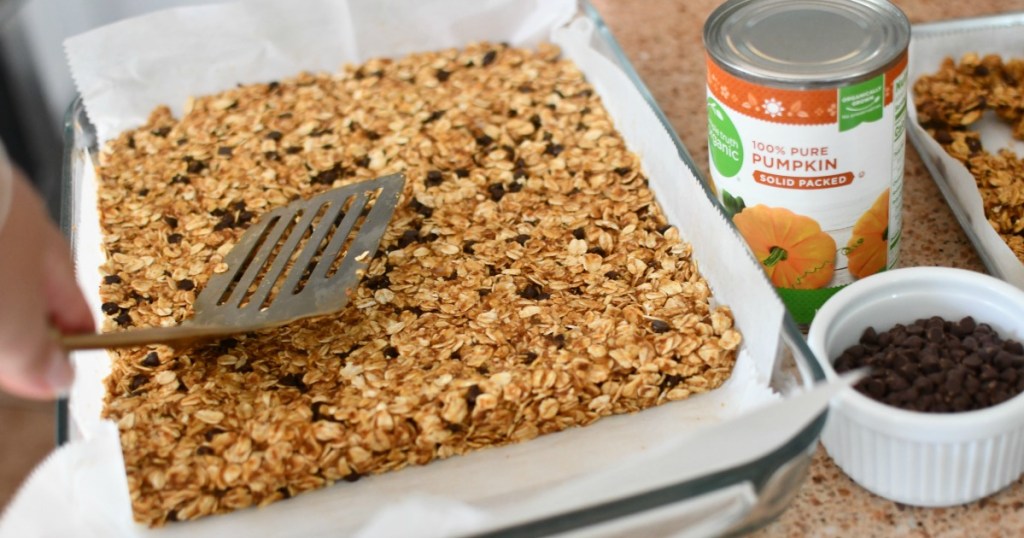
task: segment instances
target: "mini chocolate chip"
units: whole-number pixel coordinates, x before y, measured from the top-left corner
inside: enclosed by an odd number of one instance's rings
[[[298,373],[290,373],[284,375],[279,378],[278,383],[281,386],[297,388],[301,392],[305,393],[308,388],[302,380],[303,375]]]
[[[120,313],[121,309],[119,305],[115,302],[104,302],[101,306],[101,310],[107,315],[114,315]]]
[[[494,139],[484,133],[476,138],[476,142],[480,147],[485,147],[489,146],[494,143]]]
[[[459,168],[455,170],[455,172],[456,176],[460,178],[466,178],[470,176],[469,170],[468,170],[464,168]]]
[[[550,298],[550,294],[546,293],[537,283],[529,282],[519,293],[519,295],[524,298],[531,300],[542,300]]]
[[[149,378],[146,374],[141,374],[141,373],[133,376],[129,384],[129,392],[134,392],[140,388],[148,382]]]
[[[533,126],[535,130],[539,130],[542,124],[542,120],[538,114],[534,114],[528,119]]]
[[[267,151],[262,154],[264,158],[269,161],[280,161],[281,159],[280,155],[275,151]],[[328,145],[327,147],[323,147],[323,149],[331,149]]]
[[[589,248],[587,252],[597,254],[602,257],[605,257],[607,254],[605,250],[599,246],[595,246],[590,248]]]
[[[146,356],[141,362],[140,364],[145,367],[150,367],[150,368],[159,366],[160,363],[158,354],[155,352],[149,352]]]
[[[389,287],[391,284],[390,280],[387,274],[384,274],[372,276],[367,278],[365,282],[367,287],[373,290],[377,290]]]
[[[662,390],[669,390],[675,387],[682,381],[682,377],[678,375],[670,374],[666,374],[663,378],[659,386]]]
[[[622,166],[624,167],[618,167],[614,169],[614,171],[617,175],[621,176],[625,176],[629,174],[632,170],[633,169],[627,166]]]
[[[153,130],[151,132],[152,135],[163,138],[167,136],[171,132],[171,127],[167,126],[163,126]]]
[[[398,238],[398,248],[404,248],[420,240],[420,234],[419,230],[410,229],[402,232],[402,236]]]
[[[488,185],[487,190],[492,201],[498,202],[504,197],[505,193],[505,189],[503,184],[499,183],[495,183]]]
[[[525,244],[530,238],[530,236],[526,234],[518,234],[513,240],[519,244],[521,245],[525,245]]]
[[[463,243],[462,250],[465,254],[475,254],[475,246],[478,241],[468,240]]]
[[[441,185],[443,181],[443,176],[441,172],[437,170],[428,171],[425,184],[429,187],[435,187]]]
[[[666,322],[660,319],[656,319],[651,321],[651,328],[653,332],[658,333],[662,333],[666,332],[670,330],[670,325]]]
[[[564,146],[560,144],[549,143],[546,147],[544,153],[556,157],[561,154],[564,150]]]
[[[336,163],[331,168],[319,172],[310,178],[310,182],[313,184],[332,185],[337,180],[341,178],[343,173],[343,169],[340,163]]]
[[[523,362],[528,365],[533,363],[538,357],[537,353],[530,351],[525,354],[524,357]]]
[[[982,144],[980,140],[973,136],[968,136],[965,140],[966,144],[971,152],[973,154],[978,152],[982,150]]]
[[[214,450],[210,447],[205,445],[200,445],[196,450],[196,455],[202,456],[206,455],[210,455],[214,454]]]
[[[140,197],[144,197],[148,195],[150,191],[148,188],[141,188],[137,193]]]
[[[181,279],[176,284],[176,289],[184,291],[192,291],[195,287],[195,283],[190,279]]]
[[[394,346],[389,346],[384,349],[383,353],[386,358],[393,359],[399,357],[399,350]]]
[[[448,80],[450,76],[450,72],[443,69],[437,69],[435,73],[436,79],[440,82],[444,82]]]
[[[483,392],[478,385],[474,384],[468,387],[467,392],[465,397],[470,413],[474,409],[477,399]]]
[[[944,129],[939,130],[935,131],[934,136],[935,140],[941,144],[951,144],[954,140],[950,132]]]
[[[613,270],[609,271],[604,274],[605,277],[611,280],[616,280],[620,278],[620,277],[619,273]]]
[[[189,178],[181,174],[177,174],[172,177],[170,183],[173,184],[189,184],[190,182]]]
[[[199,174],[208,167],[205,162],[200,160],[192,159],[188,159],[187,162],[186,171],[190,174]]]
[[[974,67],[973,71],[975,76],[983,77],[989,75],[989,70],[984,64],[979,64]]]
[[[218,148],[217,153],[217,155],[230,157],[233,153],[233,149],[230,147],[223,146]]]
[[[168,234],[166,239],[169,244],[180,244],[183,238],[182,234],[178,233],[172,233]]]
[[[513,181],[508,188],[508,192],[515,193],[520,192],[523,188],[525,184],[521,181]]]
[[[170,216],[164,216],[163,220],[169,227],[173,229],[177,228],[178,224],[179,223],[177,218]]]
[[[411,202],[408,205],[411,209],[425,218],[431,218],[433,213],[433,209],[421,203],[417,199],[413,198]]]
[[[586,238],[585,230],[583,227],[579,227],[575,229],[574,229],[572,233],[574,237],[574,238],[582,240]]]
[[[122,310],[114,319],[114,320],[118,325],[123,327],[128,326],[132,324],[132,319],[129,314],[126,310]]]
[[[120,276],[115,274],[116,275],[106,275],[103,280],[104,284],[119,284],[123,282]]]
[[[673,226],[669,224],[664,224],[659,226],[658,226],[657,230],[660,234],[664,235],[667,231],[671,229]]]
[[[496,57],[497,51],[493,50],[490,50],[483,56],[482,61],[482,66],[487,66],[491,64],[495,61]]]
[[[439,110],[431,113],[423,122],[424,125],[431,123],[439,119],[445,115],[445,111]]]
[[[275,141],[279,141],[283,138],[283,134],[277,130],[273,130],[268,132],[265,136],[265,138]]]
[[[208,442],[211,442],[215,436],[221,434],[226,433],[226,430],[217,427],[213,427],[205,431],[203,435],[205,440]]]

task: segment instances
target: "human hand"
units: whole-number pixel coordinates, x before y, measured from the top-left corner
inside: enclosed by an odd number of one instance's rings
[[[71,384],[73,373],[65,352],[52,335],[53,328],[65,333],[91,331],[94,327],[93,317],[75,280],[68,244],[48,216],[41,200],[24,177],[8,163],[0,147],[0,187],[5,181],[12,183],[8,189],[0,188],[0,199],[9,195],[10,203],[5,220],[0,214],[0,388],[19,396],[37,399],[55,398]]]

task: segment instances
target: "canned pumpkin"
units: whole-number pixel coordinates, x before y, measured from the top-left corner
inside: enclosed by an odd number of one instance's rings
[[[910,26],[902,12],[888,2],[872,0],[730,0],[718,8],[706,21],[708,140],[713,186],[722,204],[798,323],[807,325],[823,302],[849,282],[895,266],[899,251],[905,143],[907,60]]]

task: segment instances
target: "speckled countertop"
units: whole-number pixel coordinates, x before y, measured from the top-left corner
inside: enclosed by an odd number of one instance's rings
[[[909,507],[873,495],[848,479],[819,446],[808,478],[794,502],[780,518],[754,535],[758,537],[795,536],[885,536],[927,537],[935,536],[1024,536],[1024,479],[986,499],[963,506],[933,509]],[[708,173],[706,136],[704,51],[701,40],[702,24],[720,0],[591,0],[684,142],[699,168]],[[984,271],[982,264],[913,147],[908,142],[903,211],[904,224],[900,266],[938,265]],[[895,0],[913,23],[1018,11],[1024,11],[1024,0]]]

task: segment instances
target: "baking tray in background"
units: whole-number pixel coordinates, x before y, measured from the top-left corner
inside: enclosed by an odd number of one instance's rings
[[[910,139],[989,273],[1024,290],[1024,264],[1016,257],[986,220],[980,196],[973,178],[963,165],[948,155],[918,123],[916,109],[911,107],[907,129]],[[937,72],[943,58],[950,57],[958,62],[966,53],[999,54],[1005,59],[1013,57],[1024,58],[1024,12],[992,16],[958,19],[913,25],[910,45],[909,92],[913,103],[913,85],[921,76]],[[1002,147],[1011,147],[1019,155],[1024,156],[1024,142],[1014,140],[1009,136],[1010,128],[989,112],[974,126],[981,133],[984,147],[992,153]]]
[[[774,519],[788,506],[805,478],[825,420],[824,414],[774,451],[748,463],[631,497],[599,509],[580,507],[552,518],[530,522],[502,530],[502,535],[533,536],[567,532],[600,533],[607,522],[616,521],[618,531],[637,533],[677,530],[680,526],[698,525],[706,529],[718,529],[716,533],[735,534],[751,531]],[[77,230],[73,225],[83,208],[78,204],[82,194],[79,180],[98,150],[96,133],[79,98],[68,109],[65,125],[62,222],[73,243]],[[823,373],[807,347],[802,335],[790,317],[786,314],[770,386],[782,395],[792,395],[824,379]],[[575,20],[587,21],[594,26],[594,47],[624,72],[666,129],[680,157],[696,178],[703,180],[702,175],[679,138],[630,63],[596,10],[586,2],[582,2]],[[67,400],[59,404],[58,436],[61,443],[78,438],[67,412]],[[681,505],[683,514],[669,523],[676,526],[664,527],[665,521],[647,515],[678,509]],[[717,207],[717,200],[702,181],[705,196]]]

